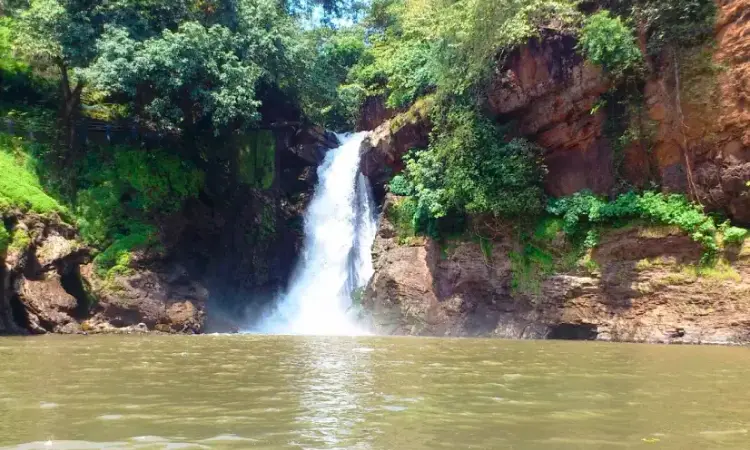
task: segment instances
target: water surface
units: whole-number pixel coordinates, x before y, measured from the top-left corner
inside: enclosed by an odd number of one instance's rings
[[[583,343],[399,338],[315,338],[274,336],[126,337],[52,337],[0,339],[0,448],[55,448],[400,449],[730,449],[750,449],[750,392],[750,354],[746,348],[691,347]]]

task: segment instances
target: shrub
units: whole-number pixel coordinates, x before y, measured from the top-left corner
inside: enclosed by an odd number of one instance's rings
[[[690,47],[701,44],[713,36],[717,10],[716,2],[712,0],[636,0],[633,13],[643,21],[649,30],[648,44],[649,52],[654,55],[658,55],[665,47],[672,46]]]
[[[407,196],[413,194],[413,189],[407,180],[403,175],[396,175],[391,181],[388,186],[390,192],[396,195],[403,196]]]
[[[410,243],[410,240],[416,236],[417,232],[415,221],[417,214],[418,203],[416,199],[408,197],[397,199],[391,203],[386,211],[386,213],[393,224],[396,231],[397,240],[400,245],[406,245]]]
[[[627,71],[633,69],[641,62],[642,56],[641,52],[637,45],[633,31],[621,18],[610,15],[609,11],[603,10],[586,19],[580,35],[579,47],[585,56],[593,63],[601,66],[606,70],[616,76],[621,75]]]
[[[534,215],[542,211],[543,192],[541,187],[544,171],[539,148],[523,139],[506,140],[504,132],[489,120],[470,108],[450,109],[443,123],[438,126],[428,150],[418,151],[406,158],[406,169],[404,176],[419,204],[418,212],[426,214],[428,218],[437,219],[444,217],[451,211],[455,213],[488,214],[498,217],[512,217],[520,215]]]
[[[132,252],[135,250],[145,248],[155,243],[157,239],[157,234],[156,229],[152,226],[139,223],[132,223],[127,231],[127,234],[116,235],[111,245],[110,245],[93,260],[100,276],[111,276],[117,274],[125,274],[129,272],[132,258]]]
[[[732,245],[741,245],[748,236],[748,230],[740,227],[728,226],[723,229],[723,240],[725,244]]]
[[[612,202],[607,202],[585,190],[572,196],[550,200],[547,210],[550,214],[564,218],[564,231],[569,235],[585,234],[593,224],[616,224],[623,221],[639,219],[656,224],[672,225],[677,227],[703,246],[705,251],[704,259],[711,259],[718,249],[716,238],[717,228],[713,219],[704,213],[700,207],[690,202],[684,195],[647,192],[640,194],[630,192],[620,196]]]

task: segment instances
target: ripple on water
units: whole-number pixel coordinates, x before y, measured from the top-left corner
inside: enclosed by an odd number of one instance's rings
[[[392,412],[399,412],[406,411],[408,408],[405,406],[391,405],[385,405],[381,407],[383,408],[381,409]]]
[[[65,440],[57,440],[53,441],[44,441],[32,442],[10,447],[0,447],[0,450],[47,450],[51,449],[60,450],[78,450],[101,449],[120,449],[126,446],[126,442],[96,442]]]
[[[169,439],[163,437],[157,436],[138,436],[131,438],[131,442],[132,441],[140,443],[151,443],[155,444],[169,442]]]
[[[198,442],[201,442],[207,443],[222,442],[242,441],[249,442],[257,442],[257,440],[255,439],[244,437],[234,434],[223,434],[202,440]]]
[[[124,418],[124,416],[120,414],[104,414],[106,415],[101,415],[97,417],[98,420],[109,421],[111,421],[120,420]]]
[[[733,430],[710,430],[702,431],[698,434],[705,437],[713,437],[715,438],[727,436],[748,434],[748,429],[735,429]]]

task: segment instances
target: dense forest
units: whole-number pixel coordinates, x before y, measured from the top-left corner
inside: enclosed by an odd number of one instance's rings
[[[672,94],[680,108],[680,64],[712,41],[718,6],[711,0],[374,0],[370,1],[254,0],[1,0],[0,7],[0,161],[0,213],[8,217],[11,210],[54,213],[77,227],[84,242],[95,250],[95,264],[101,277],[128,272],[132,252],[147,245],[158,249],[167,218],[194,197],[220,199],[231,180],[238,136],[285,126],[318,126],[335,131],[351,131],[363,122],[367,102],[377,98],[385,109],[404,116],[417,108],[430,124],[428,146],[411,149],[404,158],[404,170],[391,178],[386,189],[399,199],[389,207],[402,242],[421,235],[444,240],[471,229],[482,239],[491,240],[494,227],[513,227],[524,244],[512,257],[519,276],[514,285],[522,289],[528,272],[551,271],[543,242],[560,231],[566,235],[580,264],[592,264],[584,255],[598,244],[600,229],[636,221],[676,226],[703,247],[702,265],[714,267],[723,248],[743,242],[748,231],[730,223],[726,210],[705,207],[693,183],[689,146],[682,146],[688,184],[684,192],[667,192],[657,176],[637,185],[619,174],[623,162],[614,158],[616,184],[605,192],[584,191],[559,198],[544,189],[546,148],[518,128],[512,118],[491,113],[486,96],[507,58],[523,44],[557,37],[574,38],[576,55],[602,71],[609,87],[590,112],[607,111],[605,132],[616,156],[635,144],[648,150],[655,133],[645,112],[644,85],[668,67],[675,67]],[[263,167],[274,160],[258,156],[246,182],[261,191],[272,186]],[[24,244],[23,232],[7,223],[0,230],[0,249]],[[94,125],[107,138],[97,143],[87,135]]]

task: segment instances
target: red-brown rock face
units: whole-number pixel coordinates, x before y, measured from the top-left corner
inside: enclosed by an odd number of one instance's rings
[[[743,224],[750,224],[750,197],[745,183],[750,179],[750,23],[750,0],[724,0],[719,2],[720,12],[717,27],[715,52],[709,45],[705,49],[679,50],[661,69],[659,78],[650,81],[645,89],[650,118],[658,123],[658,132],[654,148],[654,157],[663,186],[666,190],[688,192],[710,209],[726,211],[733,219]],[[677,103],[675,85],[679,85],[679,109]]]
[[[586,188],[601,193],[608,191],[614,183],[612,168],[612,157],[608,144],[602,135],[603,112],[591,113],[601,95],[606,92],[609,86],[600,69],[585,62],[575,51],[576,43],[574,38],[567,36],[552,36],[539,41],[535,39],[513,52],[493,79],[486,99],[490,110],[501,121],[513,121],[517,123],[519,134],[529,137],[548,151],[545,158],[549,171],[546,181],[546,189],[551,195],[558,196],[568,195]]]

